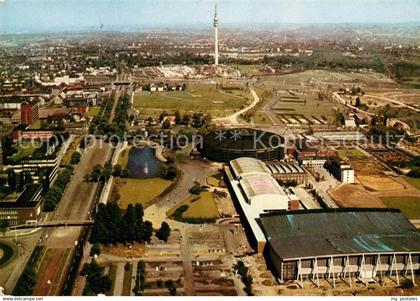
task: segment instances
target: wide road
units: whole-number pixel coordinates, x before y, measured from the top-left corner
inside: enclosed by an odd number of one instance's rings
[[[96,193],[98,183],[88,183],[84,180],[84,176],[90,172],[94,165],[99,164],[103,165],[110,157],[112,149],[110,145],[100,140],[94,140],[82,155],[81,161],[77,167],[56,211],[53,220],[61,220],[88,219],[91,213],[90,209]],[[39,273],[37,283],[34,289],[34,295],[58,295],[66,277],[66,271],[69,267],[74,253],[76,243],[81,233],[83,227],[71,227],[67,228],[48,229],[43,231],[44,245],[49,251],[49,259],[46,263],[45,268]],[[58,271],[55,266],[59,264],[62,265],[62,269]],[[55,287],[47,285],[49,282],[56,283]]]

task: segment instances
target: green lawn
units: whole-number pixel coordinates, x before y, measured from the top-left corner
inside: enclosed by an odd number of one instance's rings
[[[130,204],[142,203],[143,207],[145,208],[152,205],[153,200],[165,191],[173,182],[159,178],[143,179],[138,179],[126,178],[124,179],[116,179],[114,189],[116,189],[119,196],[118,205],[122,208],[126,208]]]
[[[219,184],[221,184],[222,178],[222,174],[218,173],[218,174],[213,175],[207,178],[207,184],[211,186],[219,187],[223,187]]]
[[[238,96],[237,93],[232,93],[217,91],[210,91],[202,89],[204,90],[188,91],[176,91],[152,93],[144,92],[135,96],[134,101],[134,106],[146,115],[157,117],[163,111],[171,112],[178,111],[191,114],[196,112],[209,113],[213,116],[220,117],[226,116],[246,106],[249,95]]]
[[[96,116],[100,113],[101,109],[101,107],[97,106],[99,107],[90,107],[86,114],[88,117],[92,117]]]
[[[23,140],[16,144],[17,153],[12,156],[11,159],[17,161],[21,160],[23,158],[31,156],[37,148],[38,147],[40,146],[39,142],[35,141],[27,141]]]
[[[123,288],[122,295],[123,296],[130,296],[131,291],[132,275],[132,264],[130,264],[128,270],[124,270]]]
[[[366,157],[362,152],[356,149],[352,148],[350,149],[341,149],[337,150],[337,153],[339,157],[343,159],[346,158],[361,158]]]
[[[413,186],[417,189],[420,190],[420,178],[415,178],[404,176],[404,180]]]
[[[122,169],[126,168],[129,158],[129,154],[131,147],[128,147],[126,148],[120,152],[118,159],[118,163],[122,168]]]
[[[28,129],[35,130],[41,129],[42,125],[42,123],[40,119],[36,119],[38,120],[35,120],[32,124],[28,126]]]
[[[183,205],[188,205],[188,210],[183,213],[183,217],[188,218],[215,218],[219,217],[219,213],[211,192],[203,191],[200,196],[192,195],[178,205],[174,207],[167,212],[167,216],[171,216],[175,211],[175,210]]]
[[[403,197],[381,197],[382,202],[389,208],[397,208],[401,210],[409,219],[419,219],[420,217],[420,197],[401,196]]]

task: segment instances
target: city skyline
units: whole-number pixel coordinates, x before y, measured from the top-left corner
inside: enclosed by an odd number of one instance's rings
[[[52,1],[48,0],[5,0],[0,3],[0,33],[18,33],[72,31],[93,31],[101,29],[106,30],[139,30],[153,28],[175,28],[180,27],[203,28],[211,28],[211,19],[215,1],[197,0],[175,0],[144,1],[124,0],[120,1],[110,0],[99,1],[63,0]],[[419,9],[418,1],[408,0],[403,3],[386,0],[353,1],[319,0],[280,0],[256,1],[218,0],[219,13],[223,20],[221,26],[228,27],[234,25],[254,26],[272,24],[278,24],[347,23],[395,23],[418,22]]]

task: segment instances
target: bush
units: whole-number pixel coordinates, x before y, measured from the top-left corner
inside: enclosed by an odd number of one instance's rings
[[[81,154],[79,152],[75,151],[75,153],[74,151],[71,157],[70,163],[73,165],[77,165],[80,161],[81,157]]]

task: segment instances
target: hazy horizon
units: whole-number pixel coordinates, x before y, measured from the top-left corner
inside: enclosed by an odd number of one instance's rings
[[[106,31],[119,30],[138,30],[154,28],[211,28],[214,5],[215,1],[211,0],[100,0],[2,0],[0,4],[0,33],[32,33],[74,31],[95,31],[101,28]],[[322,0],[218,0],[220,20],[220,27],[236,25],[248,27],[275,24],[385,24],[419,22],[420,10],[419,0],[405,0],[401,1],[383,0],[356,0],[352,1]]]

